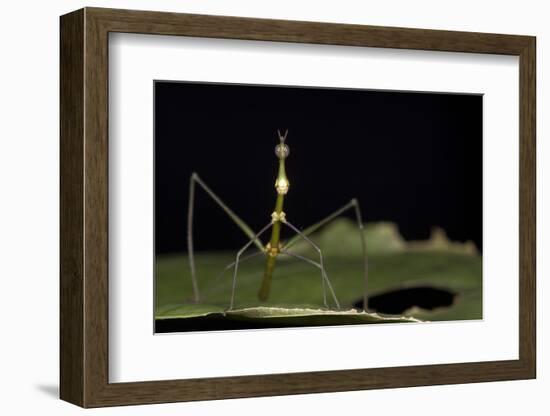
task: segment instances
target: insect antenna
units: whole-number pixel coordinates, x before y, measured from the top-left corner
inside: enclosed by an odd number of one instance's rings
[[[286,129],[284,135],[282,135],[279,129],[277,130],[278,134],[281,143],[282,145],[285,141],[288,133],[288,129]]]

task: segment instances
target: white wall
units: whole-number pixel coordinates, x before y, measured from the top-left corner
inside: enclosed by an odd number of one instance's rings
[[[80,1],[58,0],[34,2],[20,0],[12,3],[4,2],[0,17],[1,44],[0,79],[0,300],[2,331],[0,346],[0,408],[3,414],[26,414],[32,411],[58,415],[80,413],[79,409],[56,399],[58,380],[58,89],[58,16],[83,6],[97,6],[306,20],[536,35],[538,39],[538,214],[538,323],[539,343],[538,380],[344,393],[296,396],[92,410],[87,414],[252,414],[357,414],[458,415],[487,413],[504,415],[513,414],[544,415],[549,411],[550,363],[543,354],[549,331],[542,332],[547,307],[542,303],[550,300],[549,285],[543,282],[549,263],[543,257],[545,244],[550,236],[550,228],[541,215],[548,206],[548,190],[542,191],[549,170],[542,165],[550,163],[550,148],[543,128],[546,103],[549,97],[545,61],[550,54],[548,12],[543,1],[393,1],[380,2],[271,0],[267,1],[237,0],[222,2],[213,0],[173,1]]]

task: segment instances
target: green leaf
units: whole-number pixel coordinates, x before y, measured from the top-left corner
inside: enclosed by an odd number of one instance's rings
[[[196,309],[189,305],[182,305],[157,316],[157,321],[169,321],[178,322],[181,328],[186,329],[185,321],[192,322],[193,328],[203,325],[209,325],[213,322],[224,322],[227,327],[235,328],[232,324],[244,323],[249,327],[284,327],[364,324],[419,322],[416,318],[401,316],[392,316],[361,311],[354,309],[340,311],[306,308],[260,307],[247,308],[228,311],[217,311],[214,305],[211,312],[207,312],[203,309]]]
[[[364,233],[369,256],[374,254],[391,253],[407,251],[430,251],[449,252],[476,255],[477,250],[473,242],[468,241],[464,243],[450,241],[443,230],[438,227],[432,227],[430,239],[419,241],[405,241],[399,233],[397,226],[390,222],[365,223]],[[356,223],[346,218],[338,218],[329,225],[325,226],[313,236],[314,241],[323,249],[323,253],[327,256],[361,256],[362,251],[358,229]],[[310,246],[303,240],[293,245],[293,251],[303,253],[311,250]]]
[[[233,275],[231,270],[220,277],[220,272],[235,259],[235,252],[203,252],[196,255],[197,274],[201,297],[201,304],[192,304],[192,290],[187,255],[158,256],[156,260],[156,301],[155,315],[157,320],[176,319],[208,319],[255,322],[259,325],[291,326],[399,321],[403,316],[420,320],[451,320],[482,319],[482,266],[481,257],[472,243],[450,242],[442,230],[434,229],[431,239],[425,241],[407,242],[399,234],[395,225],[390,223],[367,224],[365,228],[369,257],[369,297],[407,288],[429,287],[445,290],[455,294],[453,305],[427,310],[414,306],[395,316],[380,315],[381,320],[370,315],[351,311],[363,297],[363,285],[361,247],[357,228],[351,220],[341,219],[326,226],[311,237],[322,248],[328,275],[344,312],[323,310],[323,296],[319,269],[296,259],[282,256],[278,257],[270,296],[267,302],[259,302],[257,296],[262,276],[265,258],[261,256],[240,264],[235,295],[235,310],[224,314],[230,302]],[[317,261],[316,253],[299,241],[292,247],[293,251]]]

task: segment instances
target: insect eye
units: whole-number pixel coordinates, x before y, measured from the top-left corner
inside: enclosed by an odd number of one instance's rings
[[[275,152],[276,156],[280,159],[285,159],[289,154],[289,148],[286,144],[282,143],[284,144],[278,144],[275,148]]]

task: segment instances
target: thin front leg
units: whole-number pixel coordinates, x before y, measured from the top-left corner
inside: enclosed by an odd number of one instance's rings
[[[211,284],[211,287],[208,289],[206,289],[206,297],[208,297],[208,294],[212,292],[212,290],[220,280],[227,271],[231,269],[235,266],[235,261],[233,261],[225,266],[220,273],[219,273]],[[246,256],[240,258],[240,263],[242,263],[248,260],[256,257],[261,254],[265,254],[264,253],[263,251],[257,251],[255,252],[250,254]],[[204,290],[203,293],[204,294]]]
[[[354,198],[348,203],[317,223],[306,228],[302,233],[306,236],[308,236],[333,220],[348,210],[354,209],[358,229],[360,237],[363,260],[363,280],[364,284],[363,297],[363,307],[366,312],[368,308],[368,261],[366,240],[364,233],[364,229],[359,202]],[[300,239],[300,235],[297,235],[292,238],[284,245],[283,249],[286,250],[293,245]]]
[[[326,272],[321,264],[313,260],[301,255],[287,251],[282,250],[281,253],[304,261],[308,263],[313,265],[321,270],[322,274],[323,288],[323,296],[324,306],[328,309],[325,285],[325,279],[328,286],[334,301],[334,302],[338,309],[340,309],[340,305],[337,299],[334,291],[331,284],[326,275]]]
[[[255,235],[253,230],[236,214],[208,187],[196,173],[192,173],[190,180],[188,206],[187,229],[187,242],[189,263],[191,275],[194,299],[195,302],[199,302],[200,298],[198,285],[196,275],[196,269],[194,257],[193,230],[194,209],[195,189],[195,184],[198,184],[206,193],[229,217],[249,238],[251,238],[258,248],[263,251],[263,246],[261,242]]]
[[[285,220],[282,222],[294,231],[294,232],[308,243],[316,250],[319,255],[319,264],[321,271],[323,285],[324,301],[326,306],[326,290],[324,284],[326,282],[334,296],[334,299],[338,309],[340,309],[340,306],[332,289],[332,286],[329,279],[324,266],[323,257],[321,249],[306,235],[302,233],[299,229],[287,221]],[[283,249],[286,251],[286,248]]]
[[[233,279],[232,290],[230,304],[228,311],[233,309],[235,291],[236,287],[236,282],[240,257],[248,248],[251,244],[270,228],[271,228],[274,223],[270,222],[249,240],[238,252],[236,256]],[[261,250],[264,251],[264,249]]]

